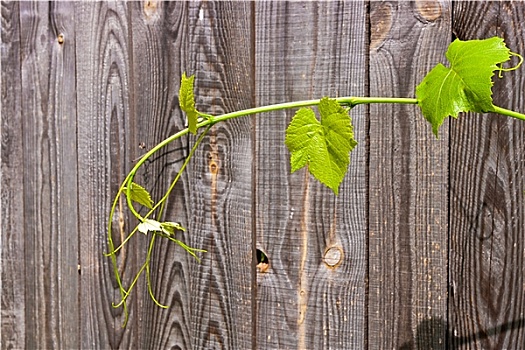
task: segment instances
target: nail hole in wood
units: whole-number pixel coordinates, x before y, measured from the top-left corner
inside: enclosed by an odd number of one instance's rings
[[[213,174],[217,174],[218,170],[218,166],[217,165],[213,160],[209,165],[210,172]]]

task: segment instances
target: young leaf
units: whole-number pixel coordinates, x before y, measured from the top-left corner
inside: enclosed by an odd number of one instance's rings
[[[132,181],[130,188],[130,194],[131,200],[136,202],[150,209],[154,208],[153,207],[153,202],[150,195],[146,189],[139,185],[133,182]],[[123,190],[125,195],[127,192],[127,187],[123,187],[125,188]]]
[[[187,116],[188,120],[188,128],[191,133],[196,134],[197,128],[197,124],[198,114],[195,108],[194,92],[193,91],[194,76],[187,77],[185,73],[183,73],[182,76],[180,89],[179,94],[179,103],[181,110],[185,112]]]
[[[142,223],[137,226],[138,231],[142,233],[146,234],[150,231],[158,231],[163,233],[169,236],[173,236],[176,230],[179,231],[185,231],[185,228],[178,223],[174,222],[159,222],[155,220],[151,219],[145,219]]]
[[[159,224],[163,232],[169,235],[172,235],[172,237],[175,233],[175,231],[186,231],[186,229],[176,222],[164,222]]]
[[[161,224],[161,223],[155,220],[149,219],[145,219],[144,222],[140,223],[137,227],[138,231],[144,234],[146,234],[150,231],[162,231]]]
[[[302,108],[296,113],[286,131],[285,143],[291,154],[291,171],[293,172],[307,165],[310,173],[321,182],[338,194],[338,188],[346,173],[349,162],[349,153],[357,144],[354,138],[352,125],[348,110],[343,108],[335,100],[324,97],[320,102],[318,108],[321,115],[321,122],[318,121],[312,109],[308,108]]]
[[[445,55],[450,63],[450,69],[441,64],[439,64],[431,70],[416,89],[416,96],[425,118],[430,122],[434,133],[437,137],[439,128],[446,117],[451,116],[457,118],[458,113],[471,111],[481,113],[493,111],[492,96],[491,88],[493,83],[491,79],[498,65],[510,59],[510,51],[505,45],[503,39],[496,37],[480,40],[462,41],[458,39],[451,43]]]

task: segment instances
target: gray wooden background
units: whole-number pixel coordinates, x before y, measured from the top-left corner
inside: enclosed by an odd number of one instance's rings
[[[112,197],[135,159],[158,142],[184,127],[184,117],[178,108],[179,79],[183,71],[196,75],[197,104],[200,111],[216,114],[267,104],[329,96],[383,96],[414,97],[414,88],[435,64],[444,60],[444,52],[453,38],[468,39],[502,36],[511,50],[525,54],[525,2],[408,2],[285,2],[281,1],[229,2],[214,1],[180,2],[2,2],[1,191],[1,349],[445,349],[519,349],[525,342],[525,123],[494,115],[465,115],[444,124],[437,141],[416,106],[370,105],[352,109],[358,147],[352,154],[349,170],[337,198],[304,171],[289,175],[289,155],[283,143],[284,130],[294,111],[248,117],[216,125],[199,149],[169,202],[167,218],[182,222],[189,230],[181,238],[191,245],[209,250],[199,264],[173,244],[158,241],[152,261],[153,289],[160,302],[171,305],[166,311],[153,305],[142,277],[130,298],[129,326],[122,329],[123,312],[110,306],[120,298],[107,252],[106,222]],[[184,138],[147,164],[136,179],[158,197],[179,169],[194,139]],[[525,112],[525,67],[496,80],[494,94],[496,105]],[[138,234],[117,259],[127,285],[144,259],[149,238]],[[264,272],[257,268],[256,249],[266,252],[271,266]],[[127,229],[135,222],[124,212]]]

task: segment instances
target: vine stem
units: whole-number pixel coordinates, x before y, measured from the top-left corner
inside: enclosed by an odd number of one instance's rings
[[[319,105],[321,99],[314,99],[276,104],[242,110],[224,114],[217,116],[205,115],[207,119],[197,124],[197,128],[214,125],[219,122],[244,116],[281,110],[305,107]],[[340,97],[333,99],[343,105],[347,105],[351,107],[362,104],[418,104],[417,99],[413,98],[368,97]],[[133,176],[146,160],[159,150],[175,140],[189,133],[188,127],[174,134],[162,141],[145,154],[135,165],[123,183],[123,188],[129,179]],[[525,114],[517,112],[496,106],[494,106],[494,112],[521,120],[525,120]]]
[[[276,104],[242,110],[217,116],[205,115],[207,119],[197,124],[197,129],[207,126],[211,126],[219,122],[244,116],[274,111],[319,105],[321,99],[314,99]],[[417,99],[409,98],[368,97],[340,97],[335,99],[338,103],[352,107],[360,104],[383,103],[406,104],[417,104]],[[133,177],[138,170],[151,156],[164,147],[175,140],[189,133],[189,129],[185,128],[163,140],[141,157],[129,173],[119,190],[118,195],[120,195],[128,180]]]
[[[214,117],[208,119],[208,122],[216,123],[222,121],[243,116],[280,110],[298,108],[319,105],[321,100],[319,98],[314,100],[307,100],[283,103],[252,108],[229,113]],[[333,99],[343,105],[347,105],[351,107],[361,104],[381,103],[408,104],[418,104],[417,99],[411,98],[399,98],[377,97],[340,97]]]
[[[135,217],[142,222],[147,218],[161,205],[159,216],[163,209],[165,202],[198,146],[202,141],[212,125],[210,124],[201,134],[191,149],[182,166],[167,192],[159,202],[143,217],[134,209],[131,200],[130,192],[131,184],[136,173],[142,164],[157,151],[171,142],[184,135],[189,131],[187,128],[160,143],[142,157],[128,174],[119,189],[116,195],[111,208],[108,226],[108,239],[109,251],[105,256],[110,256],[121,295],[121,301],[117,304],[113,304],[113,308],[124,306],[124,319],[123,328],[127,325],[128,313],[126,300],[142,272],[146,269],[149,294],[156,304],[162,307],[166,307],[157,301],[152,292],[149,271],[149,263],[155,236],[152,237],[148,251],[146,261],[135,277],[130,287],[126,290],[122,284],[122,280],[118,271],[115,253],[124,246],[125,243],[136,233],[138,226],[129,234],[117,248],[115,248],[112,237],[112,220],[119,199],[125,189],[128,206]],[[205,252],[205,250],[190,248],[182,242],[171,237],[167,237],[182,247],[193,256],[198,259],[195,253],[196,251]]]
[[[140,216],[132,206],[130,193],[131,183],[138,169],[154,154],[172,142],[189,133],[189,129],[185,128],[165,139],[156,145],[139,159],[122,183],[114,199],[110,212],[108,227],[108,239],[109,251],[107,255],[111,256],[112,264],[114,268],[115,272],[116,281],[119,287],[121,295],[121,302],[113,307],[124,306],[125,319],[123,327],[126,325],[128,312],[126,304],[126,299],[142,271],[145,269],[148,276],[148,291],[157,305],[162,306],[153,296],[150,284],[149,269],[149,260],[154,238],[151,240],[146,263],[141,269],[132,283],[132,286],[127,290],[123,287],[121,277],[118,271],[116,258],[115,254],[124,244],[136,230],[135,229],[116,250],[115,248],[112,237],[112,222],[119,199],[122,194],[126,191],[127,202],[130,209],[134,216],[142,222],[162,203],[161,212],[164,208],[164,202],[176,183],[183,169],[182,168],[177,177],[172,183],[168,192],[145,217]],[[197,146],[212,126],[216,123],[244,116],[281,110],[292,109],[311,106],[315,106],[320,104],[321,99],[314,99],[276,104],[242,110],[217,116],[200,113],[198,114],[206,119],[196,125],[198,129],[206,126],[206,130],[201,134],[185,162],[183,168],[187,165]],[[340,104],[348,106],[351,108],[361,104],[418,104],[417,98],[409,98],[371,97],[340,97],[333,99]],[[517,112],[496,106],[493,106],[496,113],[525,121],[525,114]],[[196,257],[193,251],[202,251],[197,249],[186,249],[191,254]],[[185,246],[182,242],[172,239],[184,248]]]
[[[317,99],[313,100],[309,100],[290,102],[259,107],[233,112],[210,118],[201,124],[198,124],[198,127],[243,116],[280,110],[298,108],[319,105],[321,99]],[[343,105],[347,105],[352,108],[361,104],[419,104],[416,98],[400,98],[378,97],[340,97],[333,99]],[[517,119],[525,120],[525,114],[517,112],[500,107],[494,105],[494,112]]]
[[[207,119],[197,124],[197,129],[203,127],[210,127],[219,122],[244,116],[281,110],[298,108],[319,105],[321,99],[314,99],[276,104],[242,110],[224,114],[217,116],[202,114]],[[110,213],[110,219],[108,225],[108,230],[111,234],[111,223],[117,204],[119,196],[123,193],[126,186],[133,178],[138,169],[154,154],[158,151],[177,139],[189,133],[189,129],[185,128],[163,140],[141,157],[126,177],[116,195]],[[390,104],[418,104],[417,99],[413,98],[368,97],[340,97],[334,99],[339,103],[343,105],[347,105],[352,108],[358,105],[363,104],[385,103]],[[517,119],[525,120],[525,114],[517,112],[496,106],[494,106],[494,112]],[[110,233],[109,239],[110,255],[114,248]],[[133,210],[132,213],[140,219],[144,219]],[[128,193],[128,202],[130,197]],[[129,185],[127,190],[129,193]]]
[[[514,118],[525,121],[525,114],[524,114],[510,110],[500,107],[496,106],[492,106],[494,107],[494,112],[498,113],[499,114]]]

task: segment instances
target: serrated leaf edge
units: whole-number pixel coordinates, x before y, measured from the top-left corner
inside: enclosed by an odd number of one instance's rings
[[[194,75],[187,77],[184,71],[181,78],[181,83],[179,91],[179,105],[182,111],[186,113],[188,125],[188,129],[191,133],[195,135],[197,131],[198,113],[195,107],[194,88]]]
[[[131,200],[150,209],[154,208],[153,207],[153,201],[150,194],[149,193],[145,188],[138,184],[134,182],[131,183],[130,194]],[[137,195],[137,192],[143,192],[143,193],[146,197],[146,201],[143,201],[142,198]],[[127,194],[128,187],[124,187],[123,190],[123,194]]]
[[[493,84],[492,78],[495,74],[496,69],[501,74],[502,71],[509,71],[518,68],[522,62],[522,58],[519,54],[515,54],[520,58],[520,63],[515,67],[502,69],[501,65],[505,62],[507,62],[514,53],[509,50],[502,38],[496,37],[492,37],[492,38],[472,40],[467,40],[463,41],[457,38],[450,44],[445,55],[450,64],[450,68],[441,63],[436,64],[425,76],[422,80],[421,83],[416,86],[416,97],[418,100],[423,115],[427,121],[431,124],[432,130],[437,139],[439,129],[447,117],[452,117],[457,119],[460,113],[475,112],[481,113],[492,112],[494,111],[494,106],[492,100],[492,89],[490,92],[490,107],[480,110],[472,107],[472,102],[467,96],[467,101],[469,102],[469,106],[459,111],[456,110],[452,113],[444,117],[441,121],[437,120],[435,123],[429,119],[429,116],[425,114],[421,104],[426,99],[421,99],[418,97],[420,88],[428,84],[427,78],[436,68],[441,67],[448,69],[449,73],[453,72],[461,78],[461,75],[457,73],[451,58],[448,56],[452,45],[456,43],[465,43],[485,40],[498,39],[505,49],[508,51],[509,57],[504,60],[491,65],[491,70],[490,79],[492,88]],[[442,87],[445,83],[445,78],[442,84]]]
[[[319,120],[315,113],[311,108],[303,107],[296,112],[286,130],[285,143],[291,153],[290,160],[291,171],[292,173],[306,166],[307,166],[309,173],[324,185],[332,190],[337,196],[339,187],[347,173],[347,168],[350,161],[350,152],[354,149],[357,144],[354,138],[353,127],[351,117],[347,114],[351,108],[344,108],[334,99],[327,97],[323,97],[320,101],[318,107],[320,118]],[[297,155],[296,151],[301,148],[294,144],[290,138],[290,128],[294,123],[294,119],[299,115],[308,111],[308,116],[315,118],[315,131],[311,132],[313,136],[320,131],[322,131],[326,152],[326,158],[328,158],[330,165],[330,174],[329,178],[337,180],[337,184],[332,183],[323,178],[319,178],[312,170],[312,166],[310,157],[306,160],[302,160],[301,164],[296,164],[295,158]],[[349,143],[350,148],[347,157],[348,157],[344,167],[339,167],[338,163],[332,159],[329,149],[334,147],[330,145],[326,137],[327,126],[323,122],[323,118],[326,118],[333,114],[342,114],[346,114],[349,128],[348,130],[350,138]],[[332,103],[332,100],[337,106],[337,111],[328,115],[322,111],[325,104]],[[335,107],[326,105],[328,109]],[[339,176],[341,168],[343,175]]]

